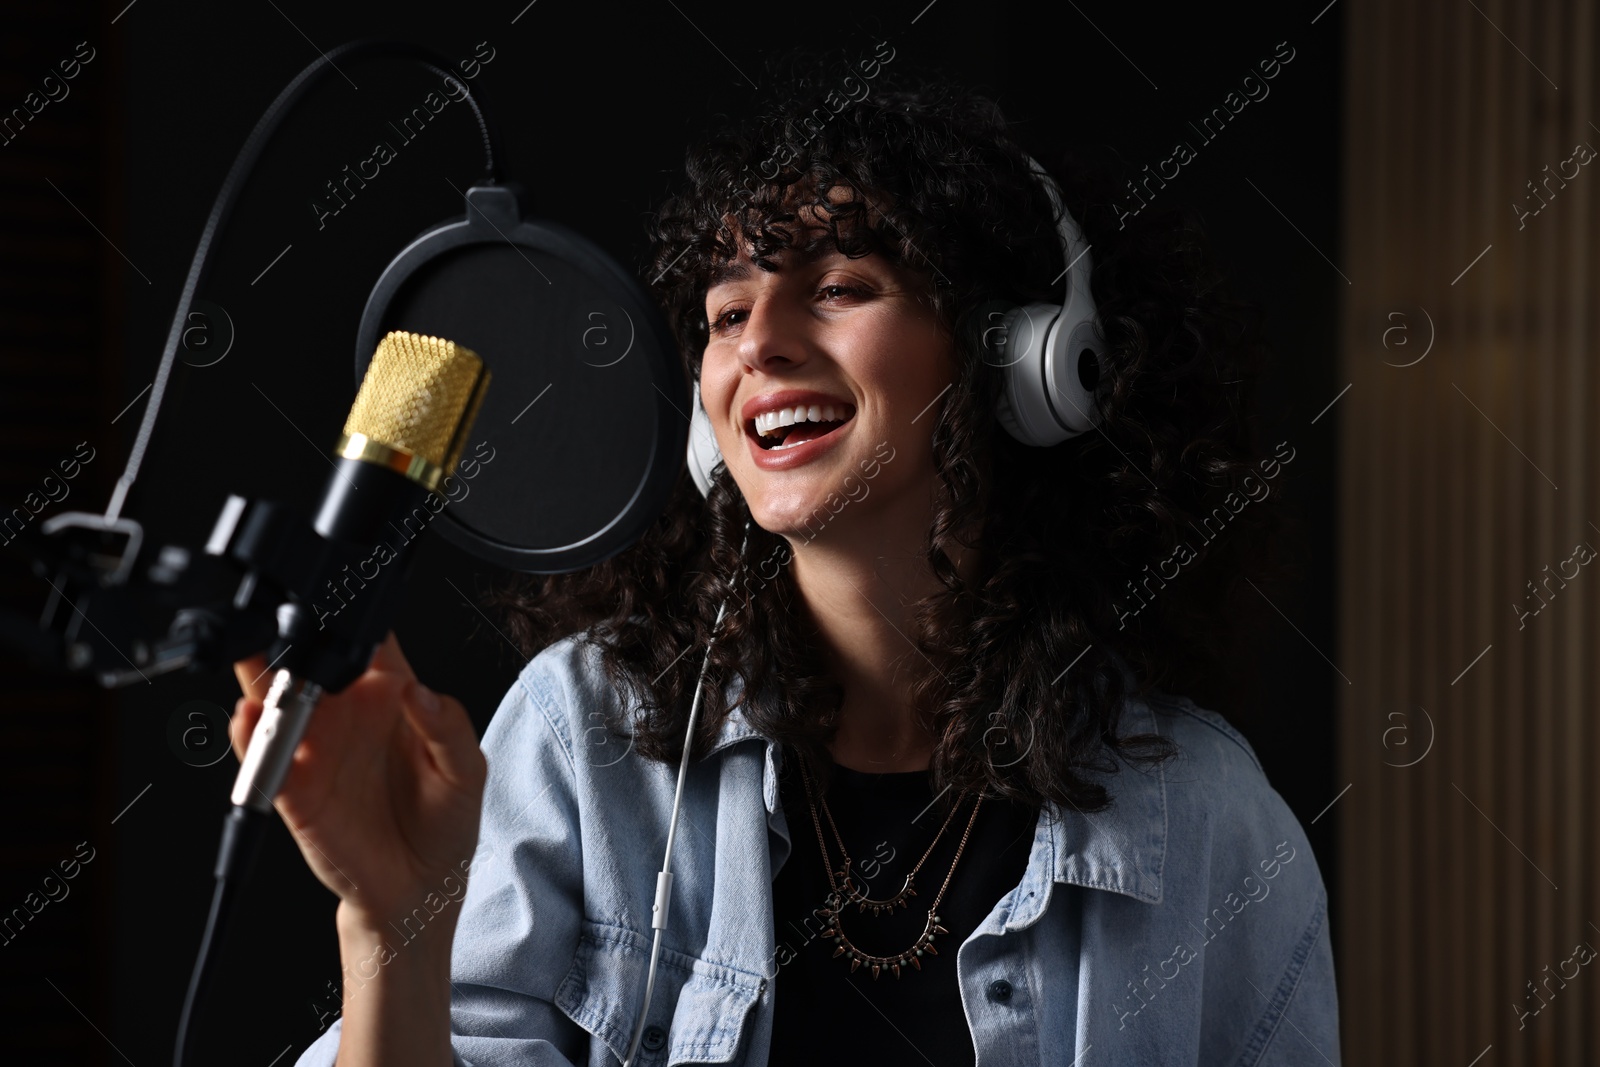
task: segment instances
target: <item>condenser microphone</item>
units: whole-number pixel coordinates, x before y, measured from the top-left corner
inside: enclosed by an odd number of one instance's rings
[[[341,691],[363,673],[389,629],[400,597],[414,539],[444,507],[443,486],[458,461],[491,377],[478,354],[442,338],[392,330],[378,345],[333,453],[335,469],[322,494],[314,522],[319,550],[311,587],[318,595],[283,604],[278,610],[278,639],[267,654],[275,673],[232,791],[232,804],[268,814],[287,773],[294,752],[322,693]]]
[[[266,652],[274,676],[235,782],[214,869],[215,885],[211,908],[180,1019],[174,1063],[186,1067],[200,1004],[225,929],[298,745],[322,694],[341,691],[365,672],[397,609],[412,554],[411,542],[444,506],[443,489],[457,462],[491,377],[481,358],[470,349],[432,335],[392,330],[379,342],[334,451],[335,470],[322,495],[311,533],[270,511],[248,510],[242,498],[231,498],[207,545],[207,553],[249,559],[260,566],[248,574],[236,598],[251,599],[260,575],[293,575],[296,594],[277,607],[277,639]]]

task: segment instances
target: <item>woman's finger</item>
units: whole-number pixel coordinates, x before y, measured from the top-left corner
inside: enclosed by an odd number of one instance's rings
[[[258,653],[248,658],[234,662],[234,669],[236,677],[244,697],[263,702],[271,682],[271,675],[268,671],[265,653]]]
[[[264,706],[263,701],[242,695],[236,702],[234,714],[229,723],[230,740],[237,759],[242,763],[250,739],[263,711]]]
[[[486,761],[480,748],[474,727],[464,707],[453,697],[435,693],[419,682],[412,682],[401,695],[401,703],[408,721],[423,743],[441,776],[453,785],[462,788],[480,789],[486,774]]]
[[[396,636],[392,629],[375,651],[369,668],[397,675],[406,680],[415,680],[415,674],[401,649]]]

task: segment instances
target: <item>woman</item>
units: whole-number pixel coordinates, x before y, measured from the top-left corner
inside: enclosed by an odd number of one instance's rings
[[[1243,630],[1232,595],[1246,578],[1265,585],[1277,519],[1270,483],[1293,452],[1259,456],[1249,434],[1249,400],[1261,351],[1254,320],[1221,296],[1196,232],[1173,214],[1127,212],[1089,166],[1062,168],[1064,199],[1091,243],[1104,358],[1098,429],[1048,449],[1019,445],[996,422],[1003,347],[986,333],[999,306],[1060,299],[1066,259],[1049,200],[994,104],[937,84],[894,90],[878,56],[836,86],[826,78],[689,156],[688,182],[654,220],[656,287],[696,378],[724,463],[704,500],[685,476],[667,511],[639,545],[583,574],[540,578],[502,598],[529,660],[478,746],[464,708],[418,684],[391,636],[364,677],[316,717],[277,805],[317,876],[341,897],[337,924],[345,970],[342,1015],[300,1064],[613,1064],[639,1035],[635,1063],[816,1063],[819,1059],[1074,1064],[1338,1062],[1336,1002],[1324,886],[1302,830],[1237,732],[1175,691],[1203,693]],[[702,668],[705,679],[673,856],[668,928],[647,1010],[653,902],[682,745]],[[243,663],[234,743],[241,749],[260,709],[259,660]]]

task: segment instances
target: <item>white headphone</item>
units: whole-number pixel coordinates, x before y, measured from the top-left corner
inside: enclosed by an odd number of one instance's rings
[[[1078,224],[1064,207],[1057,184],[1037,161],[1028,155],[1029,165],[1050,198],[1066,258],[1066,287],[1062,304],[1039,303],[995,309],[987,313],[979,335],[986,357],[1005,369],[1005,382],[995,411],[998,419],[1012,437],[1024,444],[1047,448],[1089,430],[1099,423],[1093,396],[1102,379],[1102,360],[1105,347],[1090,286],[1092,258]],[[711,422],[701,403],[698,383],[691,383],[693,409],[687,453],[688,468],[702,495],[709,495],[715,469],[722,459]]]

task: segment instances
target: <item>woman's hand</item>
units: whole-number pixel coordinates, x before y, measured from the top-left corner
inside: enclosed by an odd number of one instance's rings
[[[316,877],[341,898],[341,924],[376,930],[411,913],[429,893],[450,896],[476,846],[487,764],[466,711],[458,701],[420,685],[391,632],[362,676],[339,694],[324,696],[312,716],[274,803]],[[234,664],[243,695],[237,702],[229,733],[237,756],[243,758],[271,680],[263,654]]]

